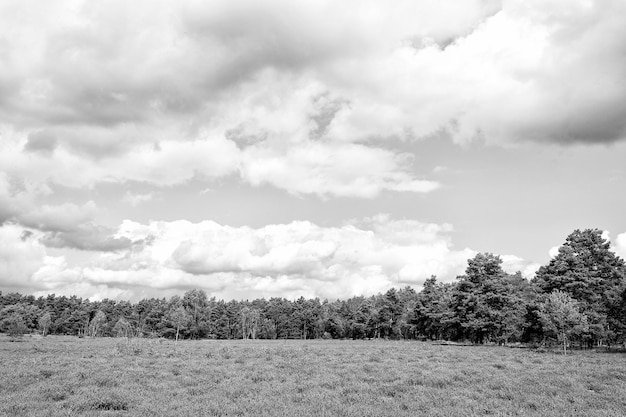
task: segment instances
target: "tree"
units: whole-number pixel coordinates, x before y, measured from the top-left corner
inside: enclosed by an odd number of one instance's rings
[[[101,310],[98,310],[95,315],[93,319],[89,322],[89,333],[91,337],[96,337],[100,335],[102,331],[102,327],[106,324],[107,321],[105,313]]]
[[[290,301],[282,298],[271,298],[268,302],[263,313],[264,316],[272,321],[276,330],[276,336],[278,339],[294,337],[300,336],[300,329],[298,326],[294,326],[293,316],[294,306]]]
[[[566,293],[557,290],[548,295],[545,301],[539,306],[539,317],[545,332],[556,336],[558,342],[563,344],[564,355],[567,351],[567,343],[571,336],[575,334],[581,334],[589,329],[586,315],[580,312],[578,303]]]
[[[247,338],[256,339],[257,337],[257,333],[259,329],[260,321],[260,313],[258,309],[246,306],[239,311],[241,323],[242,331],[242,335],[243,339],[249,339]]]
[[[566,293],[579,302],[581,308],[589,320],[590,332],[594,340],[599,344],[605,339],[612,340],[624,335],[624,324],[619,316],[622,293],[626,287],[626,266],[623,260],[610,250],[610,242],[602,236],[602,231],[598,229],[587,229],[583,231],[576,230],[569,235],[556,256],[546,265],[539,268],[533,282],[543,293],[550,293],[557,290]]]
[[[206,313],[208,304],[207,294],[202,290],[194,289],[186,292],[183,297],[182,302],[190,317],[190,331],[193,339],[205,336],[209,323],[209,317]]]
[[[38,322],[38,326],[40,330],[41,330],[44,337],[48,334],[50,327],[52,323],[51,312],[47,311],[39,318]]]
[[[17,313],[13,313],[1,321],[0,327],[11,336],[16,337],[21,336],[26,333],[28,329],[21,314]]]
[[[448,335],[446,330],[449,328],[453,314],[451,307],[452,295],[452,285],[439,283],[434,275],[424,281],[423,290],[418,293],[413,313],[411,317],[410,322],[414,327],[417,334],[430,339],[441,339]]]
[[[480,253],[468,261],[468,265],[465,275],[458,277],[458,283],[453,292],[452,307],[454,311],[454,318],[450,321],[455,323],[460,336],[469,338],[475,342],[483,343],[485,339],[507,344],[511,339],[520,340],[523,333],[527,306],[532,290],[527,280],[522,277],[520,273],[508,274],[501,268],[502,261],[499,256],[488,253]]]
[[[180,305],[170,312],[169,318],[174,325],[176,330],[175,340],[178,341],[181,328],[189,324],[190,316],[182,305]]]
[[[29,300],[15,304],[6,306],[0,310],[0,321],[1,321],[14,315],[20,316],[23,323],[26,327],[26,331],[31,331],[37,329],[37,321],[42,311],[34,305],[29,304]],[[25,301],[28,297],[24,297]]]
[[[118,337],[123,337],[127,338],[132,336],[132,326],[124,317],[120,317],[113,328],[113,333]]]

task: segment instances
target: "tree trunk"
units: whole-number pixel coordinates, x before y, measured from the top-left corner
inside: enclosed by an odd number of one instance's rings
[[[175,341],[177,342],[179,337],[179,332],[180,326],[177,326],[176,337]]]

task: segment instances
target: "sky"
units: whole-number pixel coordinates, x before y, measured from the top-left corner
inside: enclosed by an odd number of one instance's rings
[[[334,299],[375,293],[409,285],[417,289],[433,274],[442,282],[453,282],[477,252],[500,254],[506,271],[530,278],[574,229],[601,228],[617,254],[626,258],[626,4],[623,0],[306,0],[214,0],[60,1],[5,0],[0,3],[0,291],[138,301],[145,297],[168,297],[197,287],[220,299],[247,299],[277,297]]]

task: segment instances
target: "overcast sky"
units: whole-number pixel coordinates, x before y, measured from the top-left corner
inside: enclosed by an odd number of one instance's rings
[[[90,299],[164,297],[198,287],[219,298],[298,297],[342,298],[410,285],[418,289],[431,274],[448,283],[464,271],[467,259],[482,251],[501,254],[506,271],[520,271],[529,279],[574,229],[602,228],[618,254],[626,256],[626,2],[622,0],[339,0],[57,1],[5,0],[0,3],[0,290],[5,292],[73,294]]]

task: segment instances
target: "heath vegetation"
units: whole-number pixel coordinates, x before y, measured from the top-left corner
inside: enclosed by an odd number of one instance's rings
[[[559,416],[568,415],[623,416],[626,410],[626,357],[622,354],[586,350],[564,355],[546,351],[480,345],[468,346],[442,345],[416,341],[354,340],[194,340],[175,341],[163,339],[81,338],[67,336],[25,337],[15,343],[7,336],[0,336],[0,415],[13,416],[290,416],[459,416],[482,415],[509,416]]]

